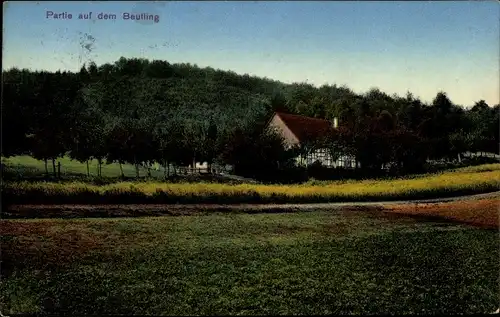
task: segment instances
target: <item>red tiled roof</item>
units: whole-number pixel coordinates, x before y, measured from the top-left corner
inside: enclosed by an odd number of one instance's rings
[[[281,112],[275,112],[282,120],[286,125],[299,140],[299,142],[302,142],[316,139],[325,135],[332,131],[331,123],[328,120],[283,113]]]

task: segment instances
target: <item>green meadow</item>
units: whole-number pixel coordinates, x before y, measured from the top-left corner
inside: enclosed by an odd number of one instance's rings
[[[0,307],[4,314],[27,313],[197,315],[386,314],[451,314],[488,313],[497,310],[500,289],[498,231],[440,222],[422,222],[409,218],[388,218],[365,212],[312,211],[305,213],[259,214],[216,214],[196,216],[106,219],[42,220],[0,220],[0,230],[2,238],[2,282],[0,286]]]

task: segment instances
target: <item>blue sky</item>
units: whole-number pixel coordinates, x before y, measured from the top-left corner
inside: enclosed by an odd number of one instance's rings
[[[113,1],[91,2],[45,2],[4,2],[4,20],[3,69],[13,67],[52,70],[78,70],[84,62],[92,60],[99,64],[116,61],[120,56],[167,60],[172,63],[184,62],[266,77],[287,82],[307,82],[316,85],[329,84],[346,85],[360,94],[375,86],[390,94],[396,93],[402,95],[408,91],[428,102],[441,90],[447,92],[452,102],[468,106],[483,98],[491,105],[499,103],[500,88],[500,7],[496,1],[348,2],[249,1],[245,2],[118,2]],[[160,22],[123,20],[122,13],[159,14]],[[55,19],[46,17],[47,11],[72,14],[72,19]],[[84,34],[90,34],[95,40],[89,50],[82,48],[81,39]],[[97,20],[98,13],[117,14],[116,20]],[[92,20],[78,20],[78,14],[92,12]]]

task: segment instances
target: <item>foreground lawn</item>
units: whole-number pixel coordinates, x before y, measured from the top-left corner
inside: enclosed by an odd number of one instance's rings
[[[497,309],[500,278],[498,272],[500,268],[497,230],[478,229],[446,223],[418,222],[409,218],[388,219],[372,213],[351,211],[339,212],[315,211],[306,213],[282,214],[241,214],[123,219],[40,220],[0,220],[0,231],[2,238],[2,282],[0,286],[0,305],[4,314],[36,312],[86,314],[154,314],[158,315],[237,314],[348,314],[417,313],[440,314],[492,312]]]
[[[355,201],[373,201],[434,198],[465,194],[470,194],[497,191],[500,187],[500,164],[490,164],[476,167],[404,179],[324,182],[317,184],[285,185],[269,185],[247,184],[234,185],[209,183],[193,183],[131,182],[121,182],[105,185],[95,185],[82,182],[67,182],[63,183],[47,182],[9,182],[3,186],[3,196],[8,202],[20,204],[39,203],[73,203],[77,204],[128,203],[293,203]]]

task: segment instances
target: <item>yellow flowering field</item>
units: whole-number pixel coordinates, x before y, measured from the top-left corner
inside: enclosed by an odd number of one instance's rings
[[[446,172],[403,179],[352,181],[343,181],[321,182],[317,184],[279,185],[244,184],[237,185],[208,183],[121,182],[105,185],[95,185],[82,182],[16,182],[4,184],[3,195],[13,203],[119,203],[262,203],[352,201],[408,199],[430,198],[495,191],[500,187],[500,164],[490,164],[464,168]]]

